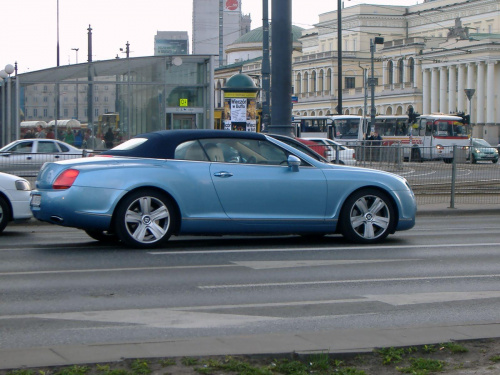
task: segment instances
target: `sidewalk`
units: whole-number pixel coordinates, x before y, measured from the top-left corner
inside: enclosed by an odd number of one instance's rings
[[[355,353],[370,352],[376,348],[435,344],[457,340],[468,340],[500,337],[500,322],[499,324],[467,325],[436,327],[381,329],[359,329],[339,330],[284,334],[265,334],[255,335],[169,339],[159,342],[142,342],[119,344],[101,344],[45,347],[40,348],[0,350],[0,369],[12,369],[26,367],[37,367],[114,362],[132,358],[189,357],[220,355],[245,355],[298,353],[303,354],[314,352],[333,353]]]

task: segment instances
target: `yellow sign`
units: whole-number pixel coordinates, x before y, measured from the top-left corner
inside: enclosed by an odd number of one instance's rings
[[[182,107],[187,107],[188,105],[188,99],[180,99],[179,102],[179,106]]]
[[[255,92],[225,92],[224,95],[225,98],[255,98],[257,95],[257,93]]]

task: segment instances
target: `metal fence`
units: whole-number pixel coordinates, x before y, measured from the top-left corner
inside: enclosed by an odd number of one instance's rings
[[[451,208],[458,204],[500,204],[500,163],[495,163],[491,161],[478,161],[474,163],[470,163],[470,152],[457,147],[442,150],[443,155],[454,155],[449,164],[437,156],[435,160],[425,160],[413,158],[411,152],[408,148],[396,146],[361,146],[347,146],[353,148],[356,166],[388,171],[402,176],[406,178],[414,191],[419,204],[447,203]],[[0,156],[0,171],[13,174],[27,178],[33,186],[39,169],[45,161],[54,161],[54,154],[31,154],[31,159],[14,162],[12,158]],[[336,152],[326,146],[324,151],[329,150],[329,155],[333,155],[333,162],[336,162]],[[318,151],[316,145],[313,150]],[[342,159],[337,161],[342,163]]]
[[[351,145],[346,147],[352,148],[356,159],[356,166],[388,171],[402,176],[406,178],[414,191],[419,204],[445,203],[454,208],[458,204],[500,204],[500,165],[498,161],[498,152],[484,156],[485,160],[473,160],[471,164],[471,150],[467,147],[445,147],[438,150],[435,148],[426,150],[422,148],[417,154],[414,148],[396,144],[389,146],[377,146],[372,143]],[[432,155],[432,159],[424,159],[421,155]],[[334,163],[336,158],[337,153],[334,151]],[[341,158],[337,162],[342,163]]]

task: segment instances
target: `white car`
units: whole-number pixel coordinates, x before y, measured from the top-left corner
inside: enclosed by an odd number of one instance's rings
[[[30,183],[26,180],[17,176],[0,172],[0,233],[4,230],[9,221],[29,220],[32,216],[30,208],[30,198],[31,188]]]
[[[80,158],[86,155],[87,150],[83,150],[61,141],[52,139],[38,138],[34,139],[23,139],[12,142],[0,149],[0,172],[5,172],[24,177],[36,176],[44,163],[76,158]]]
[[[315,142],[323,146],[329,148],[326,150],[325,157],[331,162],[335,162],[337,159],[336,153],[339,149],[339,164],[352,165],[356,164],[355,154],[355,150],[347,147],[337,142],[327,138],[318,138],[313,137],[309,138],[303,138]]]

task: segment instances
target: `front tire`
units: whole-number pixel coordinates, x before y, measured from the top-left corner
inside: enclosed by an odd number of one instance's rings
[[[163,194],[154,190],[146,189],[135,192],[124,198],[117,208],[115,220],[116,230],[119,239],[128,246],[136,248],[146,249],[156,247],[165,243],[171,235],[174,229],[177,220],[175,211],[169,198]]]
[[[364,244],[371,244],[379,242],[386,238],[392,231],[394,227],[396,218],[392,201],[386,194],[375,189],[363,189],[351,195],[346,201],[342,209],[340,217],[340,231],[345,238],[352,242]]]
[[[4,230],[10,220],[11,214],[11,212],[10,207],[8,203],[4,198],[0,196],[0,233]]]

